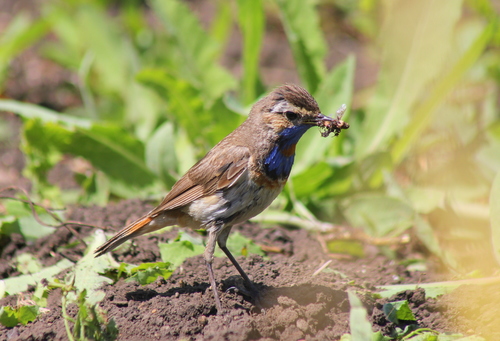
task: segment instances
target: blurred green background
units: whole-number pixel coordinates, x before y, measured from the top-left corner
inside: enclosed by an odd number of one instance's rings
[[[337,224],[359,228],[389,254],[397,253],[390,241],[420,240],[422,246],[455,271],[489,273],[497,269],[500,253],[500,122],[499,106],[500,60],[499,2],[486,0],[450,1],[422,0],[292,0],[178,1],[49,0],[40,2],[4,1],[0,6],[0,110],[17,114],[22,118],[20,139],[16,139],[12,116],[4,113],[0,125],[2,151],[18,143],[24,155],[23,174],[30,181],[33,198],[55,205],[82,204],[106,205],[109,201],[136,197],[160,199],[190,166],[243,121],[252,104],[274,87],[287,82],[300,83],[315,96],[324,114],[331,115],[345,102],[349,112],[343,117],[352,127],[337,138],[323,138],[313,130],[300,141],[292,176],[282,196],[255,221],[267,224],[278,222],[316,230],[332,230]],[[5,176],[1,186],[13,184]],[[1,168],[11,166],[4,158]],[[64,170],[72,176],[65,181]]]

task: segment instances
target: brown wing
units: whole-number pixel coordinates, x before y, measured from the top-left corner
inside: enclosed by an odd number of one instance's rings
[[[226,148],[214,148],[202,159],[196,164],[175,184],[171,190],[163,200],[160,205],[150,212],[150,216],[153,216],[161,211],[174,209],[186,205],[199,198],[212,195],[217,191],[232,186],[248,168],[250,158],[250,154],[248,148],[240,146],[234,146]]]

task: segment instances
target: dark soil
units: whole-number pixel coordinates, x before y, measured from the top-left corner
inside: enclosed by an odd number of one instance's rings
[[[261,307],[257,307],[237,288],[244,288],[242,280],[227,258],[216,258],[215,271],[225,312],[217,316],[213,295],[209,287],[203,256],[197,256],[185,261],[168,280],[160,279],[146,286],[120,280],[116,284],[104,286],[106,296],[100,305],[107,313],[108,319],[113,319],[118,327],[120,340],[177,340],[181,338],[196,340],[336,340],[349,331],[349,314],[350,306],[347,296],[347,289],[355,290],[365,305],[374,331],[380,330],[386,335],[391,335],[397,326],[387,320],[381,309],[384,302],[407,299],[417,319],[418,326],[444,332],[481,333],[500,338],[492,312],[498,309],[499,296],[497,287],[489,288],[478,302],[471,294],[478,289],[465,287],[437,300],[426,298],[423,289],[403,292],[390,299],[376,299],[367,291],[377,285],[426,282],[434,280],[432,274],[407,271],[405,267],[377,253],[368,258],[343,260],[333,259],[325,271],[313,276],[314,272],[331,257],[324,253],[316,237],[303,230],[291,230],[280,227],[263,229],[254,224],[245,224],[235,230],[253,239],[258,244],[277,248],[282,253],[270,253],[265,257],[254,255],[238,258],[239,262],[260,290]],[[9,265],[12,257],[22,252],[31,252],[45,265],[50,265],[65,257],[77,261],[85,249],[81,244],[64,254],[55,251],[61,246],[76,240],[75,236],[64,228],[29,245],[19,236],[13,235],[3,249],[0,273],[1,278],[18,275]],[[0,327],[0,340],[66,340],[67,336],[61,314],[61,292],[54,289],[49,296],[48,311],[31,324],[10,328]],[[152,205],[138,201],[126,201],[106,207],[73,207],[66,218],[108,227],[112,230],[117,230],[128,221],[149,210]],[[133,263],[160,261],[157,243],[176,236],[179,230],[173,229],[163,234],[156,234],[137,238],[130,249],[121,254],[115,255],[117,260]],[[74,227],[83,236],[93,232],[94,228]],[[15,298],[9,297],[0,301],[0,305],[16,305]],[[74,306],[69,314],[77,314]]]

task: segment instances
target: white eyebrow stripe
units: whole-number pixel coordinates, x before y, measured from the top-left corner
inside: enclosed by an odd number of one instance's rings
[[[286,101],[280,101],[275,105],[271,111],[271,112],[278,113],[285,112],[290,107],[288,102]]]

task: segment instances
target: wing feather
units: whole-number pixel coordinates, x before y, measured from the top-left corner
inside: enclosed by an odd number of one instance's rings
[[[213,155],[213,150],[196,164],[174,185],[172,189],[163,200],[161,204],[149,214],[153,216],[162,211],[175,209],[186,205],[200,198],[214,194],[216,191],[233,186],[240,178],[249,167],[250,153],[247,147],[237,146],[224,148],[225,152],[224,155]],[[221,148],[216,149],[221,151]]]

